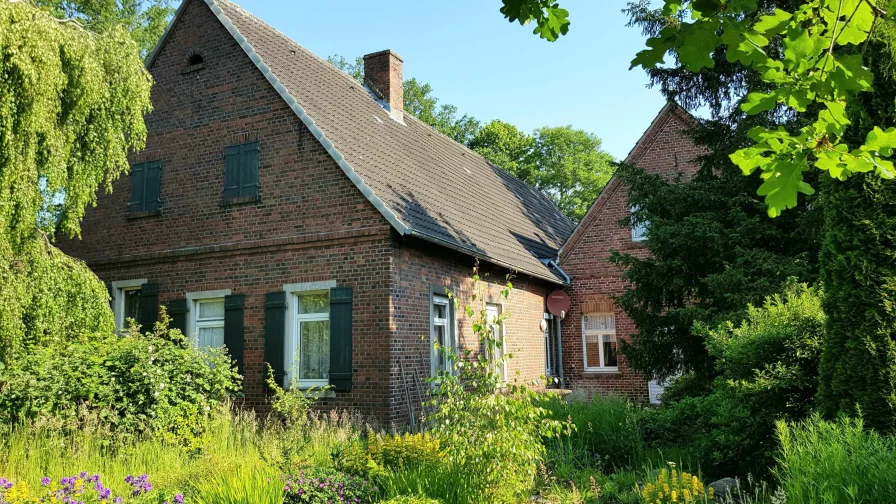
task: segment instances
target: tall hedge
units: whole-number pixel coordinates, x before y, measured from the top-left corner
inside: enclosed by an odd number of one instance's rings
[[[824,203],[827,229],[821,256],[823,281],[827,290],[823,305],[827,318],[827,333],[820,369],[820,403],[824,411],[832,416],[839,412],[853,413],[860,408],[868,424],[875,428],[888,431],[896,428],[896,183],[884,180],[873,174],[854,176],[846,181],[830,181],[824,189]]]
[[[884,180],[874,173],[864,175],[855,175],[845,181],[827,180],[822,189],[822,205],[825,215],[825,231],[820,262],[826,293],[823,307],[827,316],[827,334],[820,367],[819,405],[830,417],[839,412],[854,413],[860,408],[868,425],[881,430],[892,431],[896,426],[896,182]],[[896,33],[893,28],[882,25],[864,54],[866,64],[874,74],[874,93],[862,93],[849,112],[854,140],[860,140],[873,125],[887,127],[896,125]]]

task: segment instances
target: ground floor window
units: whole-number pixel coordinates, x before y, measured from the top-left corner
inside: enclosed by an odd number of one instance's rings
[[[505,340],[503,323],[497,322],[501,313],[501,306],[496,304],[488,303],[486,306],[486,310],[488,321],[489,336],[492,340],[485,351],[490,363],[490,370],[498,375],[502,382],[507,382],[507,375],[506,364],[504,360],[505,348]]]
[[[141,286],[148,281],[145,279],[137,279],[133,280],[117,281],[111,283],[112,305],[116,329],[120,331],[125,329],[129,326],[128,319],[138,320],[139,316],[139,307],[141,291]]]
[[[432,298],[431,311],[431,336],[430,340],[431,358],[431,375],[436,376],[441,373],[450,371],[449,352],[454,350],[453,325],[452,308],[450,300],[447,296],[434,294]]]
[[[611,313],[585,314],[582,319],[584,354],[584,366],[586,370],[597,371],[616,371],[618,367],[618,350],[615,323],[615,315]]]
[[[225,297],[232,293],[228,288],[223,290],[205,291],[187,293],[189,320],[186,333],[188,337],[192,339],[199,348],[219,348],[225,346]]]
[[[292,327],[293,372],[295,377],[302,386],[320,386],[328,384],[330,368],[330,343],[329,291],[294,292],[292,304],[294,319]]]

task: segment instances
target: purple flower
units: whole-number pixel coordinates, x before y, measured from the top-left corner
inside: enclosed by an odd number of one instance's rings
[[[183,504],[184,502],[184,496],[181,494],[176,494],[174,497],[174,501],[173,499],[174,504]]]
[[[43,486],[47,486],[51,483],[51,479],[48,477],[46,476],[41,479],[41,483]]]

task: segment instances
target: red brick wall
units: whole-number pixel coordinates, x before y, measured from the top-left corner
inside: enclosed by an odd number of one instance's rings
[[[618,268],[608,261],[612,249],[642,257],[647,253],[646,244],[631,241],[631,230],[617,223],[629,213],[626,188],[615,177],[610,182],[561,251],[560,265],[571,278],[572,284],[568,291],[571,298],[570,310],[562,324],[562,340],[565,377],[569,388],[582,390],[589,394],[621,394],[637,400],[647,400],[647,387],[645,379],[629,368],[623,355],[619,357],[617,373],[585,372],[584,365],[582,330],[582,318],[584,314],[612,310],[616,318],[616,333],[618,338],[629,339],[637,333],[634,324],[612,300],[612,296],[620,294],[626,289]],[[692,174],[698,169],[694,160],[702,151],[683,133],[693,119],[673,105],[668,105],[655,120],[626,161],[649,172],[658,173],[671,178],[679,173]]]
[[[431,286],[437,286],[442,293],[448,287],[460,301],[461,307],[457,312],[458,341],[465,348],[478,352],[481,343],[473,332],[470,319],[463,313],[463,307],[470,302],[473,291],[472,273],[474,264],[473,258],[413,239],[394,241],[394,274],[392,292],[392,402],[397,421],[402,421],[408,414],[405,386],[400,375],[402,365],[408,376],[429,377],[430,296]],[[546,282],[521,275],[510,279],[514,287],[506,300],[500,295],[507,273],[504,269],[480,263],[480,292],[485,302],[499,304],[509,317],[505,323],[505,350],[510,355],[507,371],[508,381],[529,384],[545,375],[545,360],[544,337],[540,324],[545,310],[544,301],[547,293],[557,287]],[[415,411],[419,415],[417,383],[408,382]],[[485,306],[475,303],[477,310]]]
[[[268,245],[279,239],[313,239],[317,234],[341,231],[387,232],[390,226],[374,207],[367,201],[276,92],[201,0],[188,0],[188,5],[150,70],[155,81],[152,91],[153,112],[145,118],[149,133],[146,149],[133,158],[162,161],[161,215],[128,220],[129,176],[114,182],[112,194],[100,194],[97,208],[89,209],[83,223],[83,240],[61,244],[65,251],[91,262],[99,259],[131,257],[191,247],[219,247],[234,243]],[[242,134],[257,135],[260,148],[259,171],[259,193],[261,201],[222,207],[225,146],[240,142]],[[195,52],[203,54],[204,69],[184,74],[188,57]]]
[[[247,406],[264,408],[266,403],[264,356],[264,294],[282,290],[283,284],[331,280],[335,280],[338,286],[353,286],[353,390],[348,393],[339,392],[335,398],[321,399],[322,407],[351,407],[383,419],[388,419],[389,363],[389,287],[392,263],[390,240],[388,233],[342,238],[336,236],[324,237],[314,242],[285,246],[279,245],[246,252],[242,251],[195,254],[105,265],[94,265],[93,269],[105,281],[141,278],[160,283],[160,303],[183,297],[189,292],[223,289],[231,289],[232,293],[245,295],[244,322],[245,353],[244,390]]]
[[[282,290],[286,283],[329,280],[354,288],[353,360],[356,370],[353,392],[324,400],[325,405],[356,407],[364,412],[388,419],[389,368],[388,309],[392,256],[389,224],[357,189],[265,79],[201,0],[187,0],[189,5],[150,70],[156,82],[152,91],[153,112],[146,118],[149,133],[146,151],[134,155],[135,159],[162,159],[161,215],[129,220],[129,177],[116,181],[112,194],[101,194],[96,208],[89,209],[83,223],[82,240],[61,242],[64,251],[85,259],[105,282],[141,277],[160,284],[161,303],[198,291],[222,289],[245,295],[245,389],[249,406],[263,406],[264,293]],[[260,201],[221,207],[225,146],[238,142],[244,133],[256,135],[260,145],[259,180]],[[204,69],[184,73],[188,57],[196,51],[204,57]]]

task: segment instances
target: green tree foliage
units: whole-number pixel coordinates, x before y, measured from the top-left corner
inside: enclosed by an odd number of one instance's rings
[[[96,202],[96,189],[101,185],[110,190],[112,181],[128,169],[126,151],[144,146],[146,131],[142,116],[150,110],[149,95],[151,80],[142,63],[136,44],[125,29],[114,25],[101,32],[91,32],[74,22],[61,21],[27,2],[0,3],[0,96],[6,98],[0,102],[0,300],[0,358],[7,363],[30,344],[112,328],[105,289],[84,265],[57,252],[44,237],[57,231],[77,237],[86,206]]]
[[[479,153],[494,165],[505,170],[547,194],[569,218],[575,221],[580,220],[616,169],[612,156],[601,149],[601,140],[594,134],[568,126],[540,128],[530,135],[503,121],[494,120],[483,126],[477,119],[465,114],[460,117],[456,106],[439,102],[434,96],[430,85],[411,78],[403,84],[405,111],[445,135]],[[356,58],[353,63],[337,55],[327,58],[329,62],[357,80],[363,82],[363,58]]]
[[[704,0],[665,0],[662,15],[669,19],[661,31],[647,41],[648,48],[638,53],[631,65],[652,68],[663,64],[667,53],[675,54],[678,63],[691,72],[713,67],[717,60],[713,55],[724,54],[726,62],[750,68],[766,83],[766,89],[751,89],[739,106],[748,114],[763,113],[777,108],[787,113],[799,113],[808,120],[793,132],[783,128],[757,126],[748,133],[752,143],[731,154],[731,159],[748,175],[758,170],[764,180],[757,193],[764,197],[771,217],[797,205],[797,193],[811,194],[815,191],[803,176],[813,165],[835,179],[844,180],[851,174],[872,172],[888,180],[896,177],[896,170],[890,158],[896,143],[896,128],[882,129],[876,125],[863,132],[864,138],[850,142],[847,133],[851,122],[846,109],[858,93],[872,91],[873,74],[864,65],[861,52],[875,28],[888,30],[896,9],[883,10],[873,0],[804,0],[790,10],[762,8],[757,0],[735,0],[727,2]]]
[[[741,321],[748,303],[759,303],[767,296],[780,291],[790,276],[808,282],[817,278],[817,255],[819,247],[819,212],[804,206],[777,219],[768,219],[763,204],[755,194],[753,182],[743,177],[726,156],[744,140],[742,131],[716,121],[703,124],[694,132],[694,140],[707,148],[707,154],[701,158],[701,167],[691,181],[667,180],[631,166],[621,166],[616,175],[629,187],[629,201],[639,209],[634,216],[635,221],[648,222],[648,257],[612,251],[611,260],[624,269],[624,277],[630,286],[616,301],[635,323],[639,334],[631,343],[623,342],[623,350],[630,364],[649,376],[664,378],[683,372],[693,372],[696,378],[695,385],[708,383],[716,373],[713,361],[705,346],[705,333],[694,328],[697,323],[713,326],[727,320]]]
[[[500,120],[492,120],[479,130],[469,143],[468,147],[477,152],[494,164],[511,173],[520,179],[534,184],[535,178],[534,167],[530,159],[531,154],[534,148],[534,140],[532,136],[520,130],[516,126]]]
[[[535,27],[533,33],[548,41],[556,41],[559,37],[568,33],[570,23],[568,19],[569,13],[566,9],[561,8],[559,4],[551,0],[503,0],[503,5],[499,11],[511,22],[518,22],[522,26],[534,21]]]
[[[896,268],[892,260],[896,245],[896,185],[873,174],[857,174],[844,181],[830,181],[823,186],[823,206],[825,210],[825,234],[821,258],[823,278],[828,292],[824,307],[828,317],[828,335],[821,370],[821,406],[831,418],[840,410],[854,415],[859,408],[869,425],[883,431],[896,430],[896,309],[891,305],[896,293]],[[854,118],[846,139],[851,141],[873,125],[896,126],[896,75],[893,70],[896,30],[892,27],[881,27],[864,53],[865,63],[874,73],[875,92],[862,94],[851,103],[850,116]]]
[[[692,108],[708,108],[713,119],[697,122],[691,136],[706,152],[696,160],[700,168],[691,181],[665,180],[632,167],[622,167],[616,175],[630,187],[629,200],[637,209],[631,220],[649,224],[647,246],[650,254],[647,258],[613,252],[611,260],[625,269],[624,275],[630,286],[617,301],[635,322],[639,335],[630,344],[622,343],[630,365],[650,376],[664,378],[682,372],[693,373],[691,394],[704,392],[716,373],[713,361],[705,346],[705,333],[694,328],[696,322],[711,327],[727,320],[742,321],[747,304],[757,304],[770,295],[780,292],[789,276],[806,283],[816,280],[822,217],[814,197],[801,201],[797,208],[778,219],[768,219],[763,201],[755,194],[755,181],[744,177],[728,156],[749,143],[747,132],[756,125],[788,124],[798,118],[780,117],[772,111],[747,117],[736,105],[746,86],[759,81],[753,69],[727,63],[724,53],[713,54],[716,64],[697,73],[688,71],[680,62],[648,70],[649,80],[669,98],[679,100]],[[648,2],[630,2],[627,9],[631,25],[640,27],[648,37],[657,35],[671,21],[659,10],[650,10]]]
[[[645,427],[652,442],[662,445],[682,445],[698,459],[703,470],[717,476],[763,474],[773,465],[775,449],[775,423],[780,419],[792,421],[805,419],[813,409],[818,381],[818,366],[824,335],[825,319],[821,306],[821,293],[804,285],[790,284],[783,294],[768,298],[762,307],[748,307],[746,320],[738,325],[729,322],[707,331],[707,346],[715,358],[718,375],[706,396],[679,398],[670,402],[665,409],[652,412],[645,421]],[[675,395],[676,391],[674,386],[666,393]]]
[[[612,156],[601,150],[601,141],[596,135],[567,126],[560,127],[544,127],[535,131],[533,150],[530,157],[532,178],[530,182],[537,188],[549,195],[565,214],[575,221],[580,221],[615,171],[615,166]]]
[[[174,11],[171,0],[33,0],[35,5],[50,8],[57,17],[76,20],[92,31],[102,31],[114,25],[119,25],[127,29],[138,46],[143,56],[147,55],[156,44],[166,27],[169,19]]]

